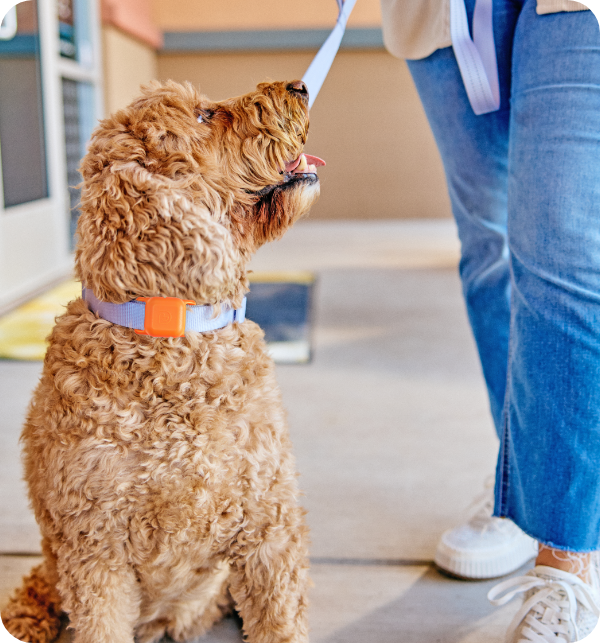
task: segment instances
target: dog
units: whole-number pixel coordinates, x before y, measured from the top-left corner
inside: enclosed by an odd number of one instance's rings
[[[280,395],[261,329],[250,320],[241,321],[249,258],[262,244],[278,238],[312,207],[319,195],[318,158],[303,154],[309,125],[307,88],[302,81],[261,83],[253,93],[214,103],[190,85],[170,82],[147,85],[139,100],[98,124],[81,165],[82,193],[74,264],[86,296],[71,302],[52,330],[40,380],[28,411],[22,435],[26,482],[42,536],[43,562],[32,571],[1,614],[8,631],[23,642],[48,643],[57,637],[65,613],[78,643],[154,643],[167,634],[178,642],[201,636],[233,606],[242,618],[245,638],[251,643],[302,643],[307,642],[308,532],[298,498],[297,476]],[[104,319],[100,307],[145,306],[143,330]],[[231,315],[224,327],[203,332],[182,330],[180,315],[188,317],[199,308],[209,322]],[[149,303],[157,304],[158,323],[148,318]],[[159,326],[166,314],[168,330]]]

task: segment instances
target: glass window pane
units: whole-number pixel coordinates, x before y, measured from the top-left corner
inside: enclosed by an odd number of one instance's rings
[[[78,62],[85,67],[91,68],[94,64],[94,60],[91,27],[91,11],[92,7],[89,0],[74,0],[75,24],[75,31]]]
[[[86,147],[96,122],[94,116],[94,88],[90,84],[63,78],[62,85],[67,178],[67,182],[69,193],[69,204],[71,216],[71,238],[73,239],[79,213],[78,209],[80,197],[80,189],[76,187],[82,181],[78,169],[81,159],[86,152]]]
[[[48,196],[43,117],[39,38],[36,2],[29,0],[19,4],[3,23],[0,33],[0,148],[5,208]]]
[[[90,0],[57,0],[57,7],[59,26],[59,39],[61,56],[76,60],[85,67],[91,68],[94,64],[90,20]]]
[[[73,59],[76,58],[75,24],[73,4],[73,0],[57,0],[57,6],[59,25],[59,44],[61,56]]]

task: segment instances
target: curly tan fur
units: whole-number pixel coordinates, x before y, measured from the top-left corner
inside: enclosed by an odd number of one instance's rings
[[[100,319],[79,298],[58,318],[22,434],[26,480],[43,539],[44,561],[25,581],[1,616],[8,630],[23,641],[47,643],[58,634],[61,613],[67,613],[76,643],[134,643],[152,643],[167,633],[178,642],[202,634],[231,607],[231,595],[250,643],[299,643],[307,641],[307,530],[298,500],[295,468],[272,361],[266,354],[262,331],[250,320],[207,333],[189,333],[183,338],[153,338]],[[251,94],[216,104],[189,85],[152,84],[135,103],[99,124],[82,165],[83,187],[76,259],[77,276],[102,300],[119,303],[141,296],[169,296],[195,300],[197,304],[239,304],[247,288],[246,263],[259,245],[276,238],[309,209],[319,194],[316,174],[289,174],[281,169],[302,152],[308,128],[307,99],[298,82],[261,84]]]

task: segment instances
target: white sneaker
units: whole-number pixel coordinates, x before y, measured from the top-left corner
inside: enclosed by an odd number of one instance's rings
[[[488,599],[495,605],[504,605],[519,594],[524,594],[524,603],[513,619],[507,634],[506,643],[570,643],[582,640],[595,629],[600,613],[600,595],[597,584],[592,587],[573,574],[550,567],[539,565],[526,575],[504,581],[493,588],[488,594]]]
[[[470,513],[464,523],[443,533],[438,544],[434,560],[437,566],[451,575],[467,579],[488,579],[500,577],[513,572],[537,555],[537,542],[525,534],[510,520],[492,516],[494,503],[493,480],[489,480],[483,493],[475,499],[470,509]]]

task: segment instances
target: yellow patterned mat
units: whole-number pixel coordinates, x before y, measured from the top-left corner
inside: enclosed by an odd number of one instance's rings
[[[0,318],[0,359],[23,360],[39,361],[43,360],[47,347],[46,339],[54,326],[55,318],[63,313],[67,304],[81,295],[81,283],[74,281],[68,281],[58,286],[7,314]],[[314,277],[311,273],[301,272],[286,272],[282,273],[250,273],[250,282],[273,282],[288,281],[296,283],[312,283]]]
[[[47,347],[46,338],[54,325],[55,318],[63,313],[67,304],[81,295],[81,283],[73,281],[69,281],[62,284],[21,306],[0,318],[0,358],[18,360],[43,360]]]

